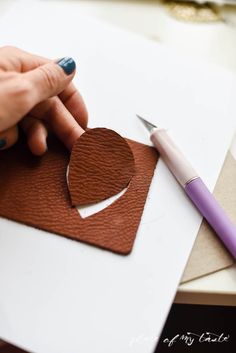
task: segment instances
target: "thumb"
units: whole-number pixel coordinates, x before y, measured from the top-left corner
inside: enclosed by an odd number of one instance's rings
[[[74,77],[76,65],[74,60],[70,57],[66,57],[56,62],[51,62],[44,65],[40,66],[35,69],[23,74],[26,81],[28,81],[31,87],[31,97],[32,101],[31,102],[32,106],[33,106],[53,96],[55,96],[62,92],[71,81]]]

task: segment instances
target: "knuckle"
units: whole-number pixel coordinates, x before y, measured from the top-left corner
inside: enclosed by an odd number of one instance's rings
[[[58,87],[60,80],[60,78],[57,72],[50,67],[46,66],[42,66],[38,68],[41,72],[42,77],[44,82],[45,82],[45,86],[51,91],[52,91],[57,87]]]
[[[70,149],[74,146],[73,145],[78,138],[79,136],[78,127],[76,126],[72,126],[72,127],[64,129],[63,134],[62,132],[62,137],[63,141],[66,141],[67,145]]]
[[[5,85],[5,87],[10,84],[12,84],[13,80],[19,75],[17,73],[12,71],[6,72],[5,71],[0,73],[0,83]]]
[[[24,111],[30,105],[32,93],[33,92],[32,89],[33,89],[32,85],[30,81],[22,78],[23,77],[16,77],[14,80],[13,86],[12,89],[12,94],[15,101],[16,102],[19,104],[19,108],[20,108]]]
[[[22,79],[20,79],[17,83],[16,81],[15,92],[19,97],[23,99],[27,97],[31,93],[32,89],[32,85],[30,81]]]
[[[47,110],[51,113],[49,114],[55,114],[59,111],[60,107],[59,107],[60,105],[57,98],[55,97],[51,98],[48,99],[49,105],[49,110]]]

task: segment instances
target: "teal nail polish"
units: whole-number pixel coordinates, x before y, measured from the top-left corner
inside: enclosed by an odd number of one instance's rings
[[[76,67],[75,61],[70,57],[65,57],[61,59],[56,63],[64,70],[64,72],[68,75],[72,74]]]
[[[4,139],[0,139],[0,149],[4,148],[6,145],[6,140]]]

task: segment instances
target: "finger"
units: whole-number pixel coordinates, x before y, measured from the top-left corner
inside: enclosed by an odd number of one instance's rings
[[[14,126],[4,131],[0,132],[0,150],[3,150],[8,148],[15,144],[18,138],[18,129],[17,125]]]
[[[69,150],[71,150],[75,142],[81,135],[84,131],[81,126],[77,123],[71,114],[60,100],[58,97],[53,97],[39,104],[31,111],[31,115],[39,119],[45,120],[53,131]]]
[[[23,50],[13,46],[5,46],[0,48],[0,65],[2,70],[7,71],[15,71],[19,73],[22,72],[26,72],[34,69],[40,66],[52,61],[52,60],[39,56],[29,53]],[[11,60],[8,60],[10,56]]]
[[[0,130],[5,130],[12,126],[16,125],[25,115],[27,115],[34,106],[39,103],[50,97],[55,96],[62,92],[68,85],[73,78],[75,70],[75,62],[70,58],[65,58],[56,63],[48,63],[26,73],[21,74],[12,72],[6,73],[2,73],[0,76],[1,81],[0,90],[0,99],[1,103],[0,108]]]
[[[63,58],[57,63],[48,63],[26,73],[22,74],[22,79],[29,83],[32,87],[31,92],[31,99],[29,104],[31,109],[38,103],[50,97],[55,96],[62,92],[69,84],[73,78],[75,73],[76,64],[72,58]]]
[[[79,92],[72,83],[66,88],[66,89],[59,94],[59,97],[66,107],[71,114],[83,129],[86,129],[88,121],[88,113],[83,99],[80,93]]]
[[[7,46],[0,48],[0,63],[2,68],[6,71],[10,71],[25,72],[36,69],[36,68],[45,64],[54,62],[53,60],[40,56],[32,54],[18,48],[11,46]],[[74,117],[79,124],[85,129],[87,127],[88,115],[86,107],[82,97],[78,91],[71,82],[59,96],[62,101],[70,112]],[[11,60],[9,60],[9,52],[11,55]]]
[[[27,139],[28,145],[32,153],[39,156],[45,153],[47,149],[47,141],[46,143],[47,135],[47,130],[43,122],[33,117],[29,116],[27,116],[22,120],[21,125],[21,126],[27,137]]]

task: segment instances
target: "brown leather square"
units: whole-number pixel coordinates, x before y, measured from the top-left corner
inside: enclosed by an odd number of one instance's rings
[[[0,152],[0,216],[40,229],[74,239],[122,254],[128,254],[132,249],[136,234],[141,218],[147,195],[158,158],[158,154],[154,148],[126,139],[132,150],[135,162],[135,173],[131,180],[127,190],[118,200],[103,210],[84,219],[80,216],[77,210],[72,206],[66,179],[66,172],[70,157],[68,152],[56,138],[50,137],[48,142],[49,148],[47,153],[42,157],[36,157],[31,154],[24,140],[20,140],[16,145],[8,150]]]

